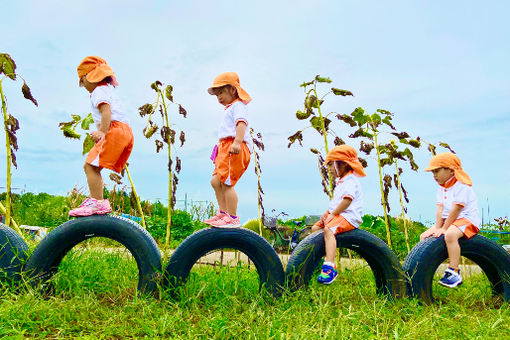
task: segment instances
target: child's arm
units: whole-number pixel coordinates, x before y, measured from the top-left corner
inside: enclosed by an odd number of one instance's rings
[[[245,122],[243,121],[239,121],[236,126],[236,136],[233,143],[230,148],[229,152],[233,154],[238,154],[241,150],[241,145],[244,139],[245,131],[247,126]]]
[[[333,211],[331,211],[327,218],[325,222],[326,224],[331,220],[337,215],[346,210],[352,202],[352,198],[345,196],[342,200]]]
[[[452,208],[448,216],[444,221],[442,225],[433,235],[434,237],[438,237],[445,233],[448,228],[458,217],[461,211],[461,210],[465,207],[459,204],[453,204]]]
[[[422,240],[433,235],[436,232],[441,229],[444,223],[444,218],[443,220],[442,215],[444,207],[442,204],[438,204],[436,212],[436,222],[434,226],[430,228],[423,232],[420,236],[420,240]]]
[[[111,109],[109,104],[107,103],[102,103],[98,105],[98,110],[100,111],[101,115],[101,121],[97,131],[92,131],[91,136],[96,142],[104,138],[110,126],[111,120]]]

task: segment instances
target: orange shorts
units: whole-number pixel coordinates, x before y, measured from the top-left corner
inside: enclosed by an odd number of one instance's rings
[[[322,219],[315,223],[315,225],[321,228],[328,227],[335,235],[346,232],[351,230],[356,229],[353,225],[348,222],[341,214],[337,215],[326,225]]]
[[[97,142],[89,152],[86,158],[86,163],[97,167],[110,169],[120,173],[127,162],[133,147],[134,138],[130,126],[124,122],[112,121],[105,138]]]
[[[221,183],[231,186],[234,186],[246,170],[250,162],[250,152],[248,147],[245,142],[242,143],[241,150],[238,154],[231,154],[229,151],[231,146],[234,141],[234,137],[228,137],[230,138],[220,139],[218,146],[218,152],[214,162],[215,168],[212,176],[217,175]]]
[[[471,238],[479,232],[479,228],[475,226],[468,220],[464,218],[463,218],[455,220],[449,228],[453,227],[457,227],[459,230],[463,232],[466,239],[470,239]]]

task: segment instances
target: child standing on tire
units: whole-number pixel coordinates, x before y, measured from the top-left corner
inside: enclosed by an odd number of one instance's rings
[[[214,227],[235,228],[240,227],[240,221],[237,212],[238,197],[234,187],[249,165],[251,153],[251,141],[248,126],[247,104],[251,101],[251,97],[240,85],[238,74],[232,72],[225,72],[215,77],[212,87],[208,88],[208,93],[217,97],[219,103],[225,107],[219,130],[219,142],[214,148],[211,157],[215,165],[211,181],[218,202],[219,210],[217,214],[204,222]]]
[[[327,210],[322,214],[321,218],[312,228],[312,232],[322,229],[324,229],[324,237],[326,252],[325,260],[322,267],[322,271],[318,278],[318,282],[324,284],[330,284],[337,278],[336,261],[336,251],[337,247],[336,236],[337,234],[349,231],[359,227],[362,222],[362,212],[363,198],[360,181],[356,178],[366,176],[362,166],[358,159],[356,151],[353,147],[346,145],[342,145],[334,148],[327,154],[325,164],[328,168],[332,176],[337,179],[333,197],[330,202]]]
[[[95,144],[88,154],[84,165],[84,169],[87,179],[90,195],[79,207],[70,211],[69,216],[85,216],[106,214],[112,211],[108,199],[103,199],[103,183],[101,175],[101,169],[106,168],[120,173],[126,163],[132,151],[134,138],[122,104],[113,89],[118,85],[113,71],[103,58],[95,56],[89,56],[84,58],[77,68],[80,87],[84,87],[89,92],[92,106],[92,116],[97,129],[90,134]]]
[[[420,235],[420,241],[428,237],[440,237],[443,233],[449,257],[449,267],[438,283],[444,286],[452,288],[456,287],[462,284],[462,278],[460,274],[459,264],[461,255],[461,250],[458,241],[461,237],[471,238],[479,232],[478,226],[480,222],[478,212],[477,199],[472,188],[472,181],[466,172],[462,169],[460,159],[455,155],[446,151],[432,157],[429,166],[424,170],[432,172],[436,181],[439,185],[436,202],[437,202],[436,221],[435,225]]]

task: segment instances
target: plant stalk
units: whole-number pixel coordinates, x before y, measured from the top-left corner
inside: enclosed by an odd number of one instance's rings
[[[321,128],[324,139],[324,144],[325,146],[326,156],[329,151],[328,143],[327,138],[327,132],[325,128],[324,119],[322,115],[320,102],[316,89],[316,84],[314,84],[314,91],[313,89],[317,102],[317,106],[320,120],[321,124]],[[329,195],[331,199],[333,196],[333,189],[334,191],[333,183],[333,179],[331,174],[330,172],[329,177],[330,192]]]
[[[26,241],[22,232],[18,225],[12,217],[11,216],[10,221],[12,224],[13,229],[19,234],[24,241]],[[5,216],[6,214],[6,206],[5,208],[1,202],[0,203],[0,212],[2,212]]]
[[[169,166],[169,199],[168,208],[167,223],[167,227],[165,239],[165,245],[168,249],[171,238],[171,233],[172,211],[172,195],[173,191],[172,176],[172,170]],[[161,95],[162,103],[164,110],[164,117],[166,125],[169,129],[169,124],[166,103],[162,92],[159,89],[158,94]],[[169,133],[167,137],[168,151],[168,158],[169,164],[171,159],[171,137]]]
[[[408,234],[407,221],[407,217],[405,211],[402,192],[399,171],[398,166],[397,159],[394,159],[396,171],[397,180],[397,184],[399,192],[400,201],[402,212],[402,216],[403,220],[405,237],[407,250],[408,254],[410,251],[410,247]]]
[[[8,119],[7,115],[6,100],[3,91],[2,84],[3,78],[0,82],[0,94],[2,102],[2,109],[4,121],[4,127],[6,139],[6,156],[7,160],[6,165],[6,196],[5,219],[5,224],[10,227],[11,217],[11,166],[12,158],[10,144],[10,140],[7,125],[7,119]]]
[[[142,225],[145,230],[146,228],[146,226],[144,217],[144,213],[141,206],[139,197],[137,193],[132,179],[129,172],[127,164],[124,167],[133,191],[133,195],[134,194],[137,206],[137,209],[141,217]]]
[[[370,123],[369,125],[372,130],[374,134],[374,142],[375,148],[377,152],[377,156],[379,176],[379,181],[380,185],[382,202],[384,213],[386,227],[387,239],[389,248],[392,249],[392,244],[391,240],[390,227],[388,215],[386,205],[386,200],[384,194],[384,190],[382,173],[382,169],[380,159],[380,152],[377,137],[378,132],[375,127]]]

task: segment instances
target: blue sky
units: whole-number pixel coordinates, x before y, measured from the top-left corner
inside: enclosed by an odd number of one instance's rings
[[[86,187],[80,143],[64,139],[56,125],[74,113],[90,112],[88,94],[78,84],[76,66],[86,55],[98,55],[106,59],[116,73],[119,83],[118,92],[131,118],[135,141],[130,167],[138,193],[145,199],[167,199],[167,167],[164,153],[156,154],[153,140],[143,138],[144,120],[138,116],[138,107],[155,99],[149,84],[156,80],[174,85],[174,98],[189,111],[186,120],[172,112],[177,129],[187,132],[187,144],[176,151],[183,163],[177,197],[215,201],[209,182],[213,168],[208,156],[216,139],[222,107],[205,91],[219,72],[234,71],[240,75],[241,83],[254,99],[249,105],[252,126],[263,135],[266,150],[261,156],[265,210],[277,209],[293,216],[323,213],[329,200],[322,192],[315,157],[307,149],[320,146],[321,138],[310,130],[306,130],[304,147],[294,146],[287,148],[287,137],[305,126],[294,117],[304,98],[300,84],[318,74],[330,77],[335,87],[352,90],[354,98],[327,97],[324,108],[328,112],[349,113],[359,105],[369,112],[382,108],[395,113],[394,122],[398,129],[432,142],[445,141],[455,149],[472,180],[486,219],[488,205],[491,217],[510,215],[510,155],[507,139],[510,129],[510,46],[508,42],[510,31],[506,16],[510,9],[507,1],[262,1],[252,2],[230,1],[2,1],[1,52],[9,53],[16,61],[19,73],[26,79],[40,105],[36,108],[20,96],[20,84],[7,80],[3,81],[10,112],[20,120],[18,169],[13,171],[13,186],[36,192],[64,194],[76,185]],[[409,193],[408,213],[411,218],[425,222],[434,220],[436,185],[431,175],[421,170],[428,164],[429,154],[424,150],[414,153],[421,169],[415,173],[407,170],[402,179]],[[256,180],[252,164],[237,186],[241,221],[257,216]],[[375,160],[370,160],[367,177],[361,181],[365,193],[365,213],[382,214]],[[358,145],[346,137],[351,132],[335,120],[333,130],[349,144]],[[400,213],[396,193],[392,193],[392,215]],[[0,169],[0,183],[5,183],[5,170]]]

